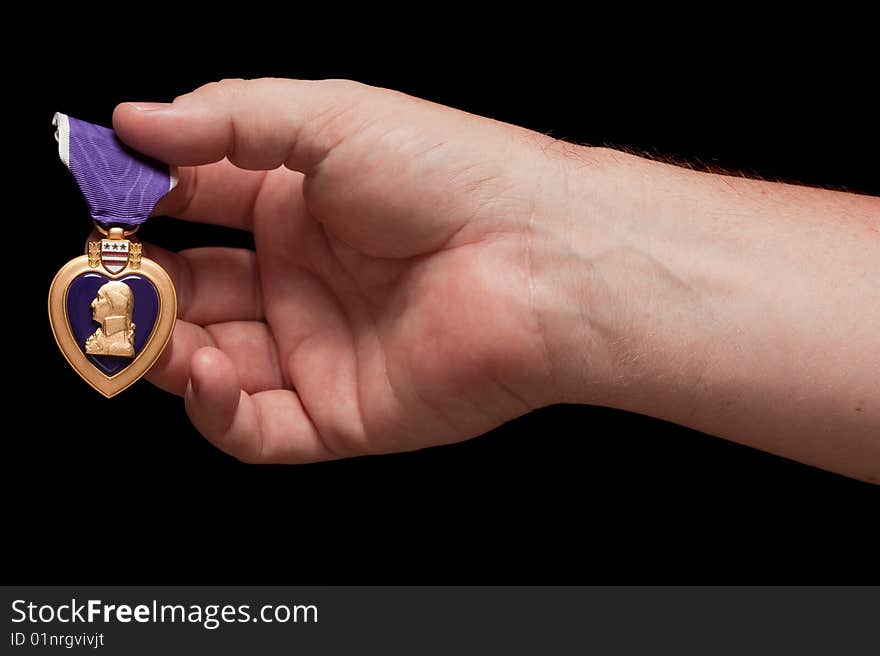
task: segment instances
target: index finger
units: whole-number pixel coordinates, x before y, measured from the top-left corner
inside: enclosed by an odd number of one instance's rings
[[[236,167],[225,159],[218,162],[196,167],[178,167],[178,185],[160,200],[153,212],[154,215],[166,215],[188,220],[209,223],[247,230],[252,230],[253,213],[266,173],[262,171],[246,171]]]

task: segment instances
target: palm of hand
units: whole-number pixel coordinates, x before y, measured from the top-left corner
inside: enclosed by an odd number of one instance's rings
[[[224,195],[196,202],[215,206],[206,213],[229,211],[254,232],[257,254],[228,249],[200,249],[184,254],[202,293],[190,293],[170,351],[152,375],[156,383],[180,392],[193,369],[201,368],[202,385],[217,397],[240,396],[237,411],[198,417],[206,412],[190,407],[195,424],[222,448],[245,460],[295,462],[365,453],[413,449],[463,439],[485,431],[532,408],[522,370],[542,359],[529,297],[528,227],[509,218],[521,210],[522,198],[502,199],[508,181],[498,172],[477,165],[454,147],[428,145],[424,158],[370,139],[351,139],[347,153],[341,148],[308,177],[282,167],[266,173],[243,171],[226,161],[189,170],[190,187],[219,188],[218,179],[249,207],[224,207]],[[192,355],[200,346],[215,346],[226,356],[210,351]],[[204,213],[190,206],[179,214]],[[406,168],[397,178],[381,175]],[[415,143],[432,143],[428,134]],[[234,400],[216,405],[235,408]]]

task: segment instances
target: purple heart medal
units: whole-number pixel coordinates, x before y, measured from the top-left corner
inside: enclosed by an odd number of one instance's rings
[[[167,166],[134,152],[123,145],[112,130],[57,113],[54,118],[60,158],[72,173],[86,200],[97,230],[105,238],[88,243],[88,252],[64,265],[54,278],[49,291],[49,316],[55,338],[66,359],[82,378],[108,399],[130,386],[146,373],[162,353],[173,331],[177,310],[176,292],[169,276],[158,264],[143,256],[141,243],[130,237],[150,215],[158,201],[174,187],[177,180]]]

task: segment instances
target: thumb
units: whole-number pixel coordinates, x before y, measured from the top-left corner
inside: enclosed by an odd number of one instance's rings
[[[113,122],[115,130],[121,139],[135,149],[170,165],[193,166],[219,161],[225,157],[240,168],[255,170],[271,170],[281,166],[307,173],[364,120],[363,113],[352,110],[381,101],[385,102],[395,94],[347,80],[329,80],[311,81],[276,79],[236,80],[210,83],[175,99],[172,103],[130,102],[120,104],[114,111]]]
[[[167,104],[123,103],[114,111],[114,126],[121,139],[137,150],[172,165],[197,166],[227,158],[236,167],[254,170],[272,170],[282,166],[307,174],[304,188],[309,212],[335,236],[365,254],[380,257],[404,258],[438,249],[457,235],[463,242],[481,235],[466,235],[462,227],[484,223],[480,231],[498,233],[511,219],[527,213],[538,165],[543,162],[532,132],[394,92],[345,80],[312,81],[261,79],[231,80],[208,84]]]

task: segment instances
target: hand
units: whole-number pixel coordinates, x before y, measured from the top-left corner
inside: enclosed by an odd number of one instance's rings
[[[535,282],[536,254],[568,211],[566,183],[574,164],[568,146],[531,132],[392,92],[345,81],[266,80],[211,83],[168,104],[126,103],[116,108],[113,124],[120,138],[138,150],[180,168],[180,185],[161,202],[156,213],[253,230],[256,250],[201,248],[174,254],[147,245],[145,253],[168,269],[178,290],[180,313],[173,339],[149,376],[159,387],[184,395],[188,414],[198,430],[219,448],[247,462],[303,462],[371,453],[414,449],[469,438],[540,405],[562,399],[552,372],[542,308],[550,304],[547,286]]]
[[[344,81],[255,80],[214,83],[166,104],[122,104],[113,117],[118,135],[136,149],[181,168],[181,182],[156,211],[253,230],[257,250],[197,249],[175,255],[150,247],[146,253],[168,268],[178,287],[181,317],[168,350],[150,373],[156,384],[183,395],[193,424],[217,446],[248,462],[298,462],[423,447],[472,437],[533,408],[559,401],[600,404],[653,415],[866,480],[880,481],[880,284],[880,201],[874,198],[696,172],[604,149],[581,147],[399,94]]]

